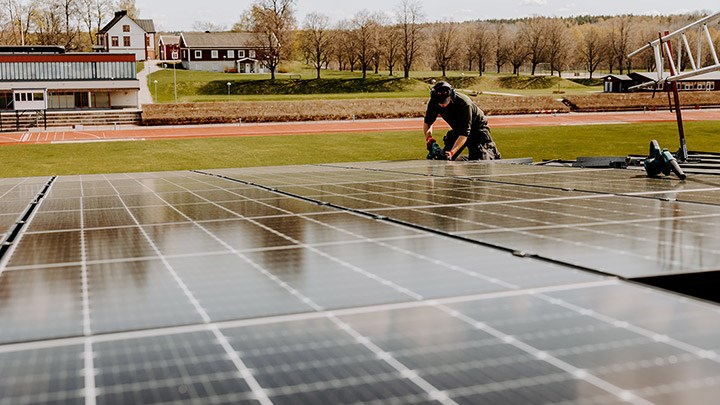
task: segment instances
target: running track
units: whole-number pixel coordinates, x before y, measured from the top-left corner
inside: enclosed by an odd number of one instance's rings
[[[422,126],[422,118],[410,119],[340,121],[299,122],[287,123],[253,123],[195,126],[122,127],[117,129],[105,127],[89,127],[83,130],[63,129],[49,129],[45,131],[18,132],[0,133],[0,144],[6,145],[24,143],[56,143],[133,140],[242,136],[296,135],[307,134],[349,132],[375,132],[417,130],[420,134]],[[648,112],[543,114],[502,116],[489,116],[489,124],[491,128],[497,128],[521,126],[556,126],[579,125],[624,124],[650,122],[675,122],[675,114],[668,111]],[[684,121],[703,121],[720,120],[720,109],[682,111]],[[435,127],[447,128],[441,119]]]

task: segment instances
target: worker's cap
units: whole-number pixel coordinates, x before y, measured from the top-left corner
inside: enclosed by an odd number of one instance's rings
[[[446,104],[449,100],[453,93],[453,88],[448,82],[444,81],[440,81],[435,84],[432,88],[430,94],[431,100],[440,104]]]

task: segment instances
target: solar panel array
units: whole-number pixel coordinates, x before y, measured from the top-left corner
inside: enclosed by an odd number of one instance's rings
[[[174,172],[3,179],[0,183],[4,240],[13,235],[0,262],[0,403],[313,403],[488,403],[711,403],[720,393],[720,307],[625,281],[631,277],[720,269],[717,245],[720,183],[715,177],[693,176],[683,183],[671,178],[649,180],[635,171],[571,169],[516,165],[413,161]]]

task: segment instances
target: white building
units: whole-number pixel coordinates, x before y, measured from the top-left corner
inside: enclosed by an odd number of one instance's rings
[[[155,36],[156,34],[153,20],[147,19],[133,19],[128,16],[126,10],[116,12],[114,18],[97,33],[97,44],[92,48],[98,52],[121,53],[134,53],[137,61],[153,59],[156,58],[155,46],[156,42]]]
[[[0,111],[25,110],[59,110],[139,108],[139,82],[136,75],[135,54],[65,53],[62,47],[28,47],[2,46],[0,50]]]

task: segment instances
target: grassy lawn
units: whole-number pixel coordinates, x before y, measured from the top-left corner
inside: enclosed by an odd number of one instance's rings
[[[353,133],[283,136],[193,139],[173,140],[108,142],[41,145],[17,145],[0,147],[0,177],[9,177],[197,169],[285,165],[337,162],[391,160],[424,159],[426,153],[420,129],[413,131],[357,134]],[[547,159],[573,159],[579,156],[623,156],[629,154],[647,155],[650,140],[657,139],[661,146],[674,152],[678,148],[677,129],[674,123],[651,124],[505,128],[493,129],[493,135],[504,158],[531,157],[536,161]],[[688,122],[686,128],[689,150],[717,151],[717,122]]]
[[[368,72],[367,79],[362,79],[361,72],[322,70],[321,81],[315,81],[315,71],[302,66],[289,73],[277,73],[275,82],[270,82],[270,74],[245,74],[195,71],[163,69],[150,75],[147,80],[154,96],[154,80],[157,80],[157,103],[174,102],[174,83],[177,83],[178,102],[185,102],[264,100],[276,100],[337,98],[400,97],[426,97],[431,79],[442,80],[441,72],[412,72],[410,79],[402,79],[402,71],[394,72],[392,78],[387,71]],[[475,92],[507,93],[521,95],[547,95],[560,97],[564,94],[584,94],[603,90],[601,85],[586,86],[563,78],[544,76],[515,76],[504,74],[485,73],[481,78],[476,72],[447,71],[447,77],[458,88]],[[229,96],[227,82],[231,83]]]

